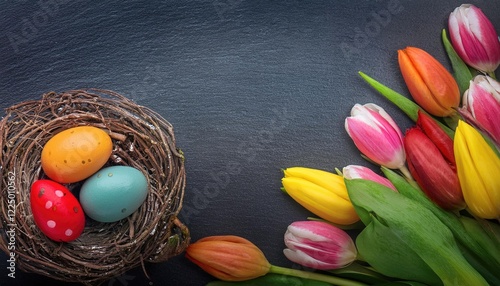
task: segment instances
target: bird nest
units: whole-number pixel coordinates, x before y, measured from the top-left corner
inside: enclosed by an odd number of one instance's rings
[[[8,108],[0,124],[0,168],[2,176],[0,183],[0,248],[9,256],[15,257],[15,266],[24,271],[43,275],[59,280],[90,285],[99,283],[122,274],[128,270],[140,266],[144,269],[145,262],[162,262],[183,252],[189,243],[189,231],[177,217],[182,205],[186,179],[183,154],[176,146],[172,125],[152,110],[139,105],[119,94],[108,90],[87,89],[58,93],[52,92],[44,94],[40,100],[25,101]],[[146,200],[137,211],[125,219],[112,223],[101,223],[87,218],[84,231],[78,239],[68,243],[54,241],[45,236],[36,226],[31,212],[29,195],[31,185],[35,180],[47,178],[41,167],[41,151],[46,142],[57,133],[76,126],[95,126],[108,132],[113,142],[112,155],[105,166],[120,165],[132,166],[142,171],[148,180],[149,188]],[[81,182],[64,185],[76,195],[81,186]]]

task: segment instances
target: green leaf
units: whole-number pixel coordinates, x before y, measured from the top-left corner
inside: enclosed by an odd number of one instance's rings
[[[459,219],[462,223],[466,230],[475,241],[485,249],[489,252],[500,253],[500,246],[498,238],[492,239],[491,235],[495,234],[492,232],[488,233],[479,222],[478,220],[465,216],[461,216]]]
[[[413,281],[396,281],[387,283],[379,284],[374,284],[377,286],[414,286],[426,286],[428,285],[419,282]]]
[[[319,221],[327,223],[332,225],[343,230],[360,230],[364,228],[364,224],[360,221],[358,221],[352,224],[346,225],[338,224],[328,221],[325,220],[321,218],[313,217],[308,217],[307,220],[315,221]]]
[[[424,110],[417,104],[413,101],[408,98],[384,85],[360,71],[359,73],[362,78],[382,95],[398,107],[412,120],[416,123],[418,116],[418,111],[429,114]],[[453,139],[454,131],[439,121],[434,119],[439,126]],[[429,117],[433,118],[430,114]]]
[[[458,282],[464,285],[489,285],[484,279],[467,261],[462,255],[452,233],[432,212],[422,205],[380,184],[371,181],[359,179],[345,180],[351,202],[358,208],[362,208],[370,213],[382,224],[388,227],[398,238],[407,243],[408,247],[418,254],[421,258],[441,279],[445,285],[454,285]],[[382,251],[379,255],[385,255]]]
[[[369,267],[364,266],[354,261],[353,263],[345,267],[338,269],[327,271],[337,276],[352,279],[372,285],[377,284],[384,283],[388,283],[392,279],[386,276],[385,276]]]
[[[274,286],[332,286],[332,284],[324,282],[313,280],[295,277],[284,275],[270,273],[260,277],[253,279],[245,281],[234,282],[220,281],[214,281],[205,285],[208,286],[229,286],[233,285],[250,286],[260,286],[265,285]]]
[[[421,257],[387,226],[380,222],[375,215],[371,222],[356,238],[356,245],[359,253],[363,259],[379,272],[384,275],[401,279],[418,281],[430,285],[442,285],[441,279],[436,274],[421,258]]]
[[[500,225],[497,223],[484,219],[479,218],[475,218],[478,223],[483,229],[498,246],[500,247]]]
[[[442,41],[453,69],[453,75],[459,87],[460,94],[463,94],[469,87],[469,83],[473,76],[469,68],[458,55],[454,49],[447,36],[446,30],[444,28],[442,31]]]
[[[476,219],[464,216],[461,216],[459,219],[466,231],[478,245],[482,247],[487,253],[500,254],[500,245],[498,239],[494,236],[490,236],[491,232],[486,231],[492,228],[485,229],[481,223]],[[468,260],[485,278],[492,285],[500,285],[500,277],[496,277],[498,270],[495,266],[483,262],[480,260],[484,257],[475,255],[469,250],[465,248],[463,251],[464,255]],[[485,221],[481,222],[485,224]]]
[[[460,221],[458,216],[450,212],[444,210],[432,202],[420,189],[416,184],[409,183],[409,182],[392,170],[382,167],[382,170],[384,174],[393,184],[399,192],[402,195],[418,203],[430,211],[444,224],[448,227],[459,244],[467,250],[471,254],[468,256],[473,255],[487,267],[479,272],[486,277],[495,277],[495,280],[489,280],[490,284],[495,285],[493,282],[500,278],[500,273],[495,269],[500,269],[500,253],[498,252],[483,248],[471,235]]]
[[[419,110],[426,112],[422,108],[413,101],[399,93],[382,84],[364,73],[360,71],[358,72],[363,79],[374,88],[387,99],[398,107],[412,120],[416,122],[418,115]]]

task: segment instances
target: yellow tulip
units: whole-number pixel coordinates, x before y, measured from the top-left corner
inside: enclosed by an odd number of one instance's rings
[[[346,187],[342,176],[332,173],[316,169],[300,167],[293,167],[284,170],[284,176],[282,183],[285,190],[293,199],[305,208],[326,221],[342,225],[348,225],[357,222],[359,218],[352,205],[349,199]]]
[[[470,125],[463,121],[459,121],[454,140],[454,153],[456,159],[457,171],[465,201],[469,209],[473,215],[486,219],[496,219],[500,218],[500,159],[497,155],[491,148],[479,132]]]

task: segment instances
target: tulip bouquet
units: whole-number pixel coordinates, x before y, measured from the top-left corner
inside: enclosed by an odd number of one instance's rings
[[[453,75],[429,53],[416,47],[408,47],[398,51],[398,60],[402,76],[408,88],[410,97],[402,95],[360,71],[361,77],[378,92],[402,110],[416,124],[403,134],[397,124],[383,108],[374,104],[355,104],[345,122],[345,128],[353,142],[366,159],[380,167],[379,173],[365,166],[352,165],[330,171],[301,167],[291,167],[283,170],[282,191],[318,217],[289,224],[284,237],[284,255],[291,261],[304,266],[307,270],[290,269],[271,265],[260,250],[248,240],[235,236],[215,236],[202,239],[190,245],[187,250],[187,257],[206,271],[223,281],[210,282],[211,286],[236,284],[247,285],[500,285],[500,85],[494,73],[500,64],[500,40],[493,26],[480,9],[472,5],[461,5],[450,14],[447,31],[443,29],[442,40],[453,69]],[[348,228],[359,228],[355,240],[346,232]]]

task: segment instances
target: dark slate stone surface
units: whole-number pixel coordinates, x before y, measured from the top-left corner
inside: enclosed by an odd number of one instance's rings
[[[187,1],[116,1],[15,0],[3,2],[0,16],[0,109],[20,101],[38,98],[45,92],[93,87],[113,90],[155,110],[174,125],[178,146],[185,152],[188,181],[183,212],[179,216],[190,228],[193,241],[208,235],[232,234],[246,237],[260,247],[273,265],[298,268],[283,256],[283,235],[288,224],[312,215],[280,191],[281,169],[298,165],[330,170],[352,164],[371,166],[361,158],[344,130],[344,120],[354,104],[372,102],[382,105],[398,122],[403,131],[411,125],[405,116],[365,84],[356,73],[362,70],[401,93],[407,93],[398,69],[396,51],[409,45],[423,48],[448,65],[439,35],[450,13],[461,1],[408,1],[388,0],[366,1],[284,1],[241,0]],[[181,255],[165,263],[145,265],[149,278],[138,268],[102,285],[203,285],[213,279]],[[67,285],[45,277],[16,271],[16,279],[8,278],[6,254],[0,254],[0,285]],[[496,1],[472,1],[486,12],[496,27],[500,30],[500,3]]]

